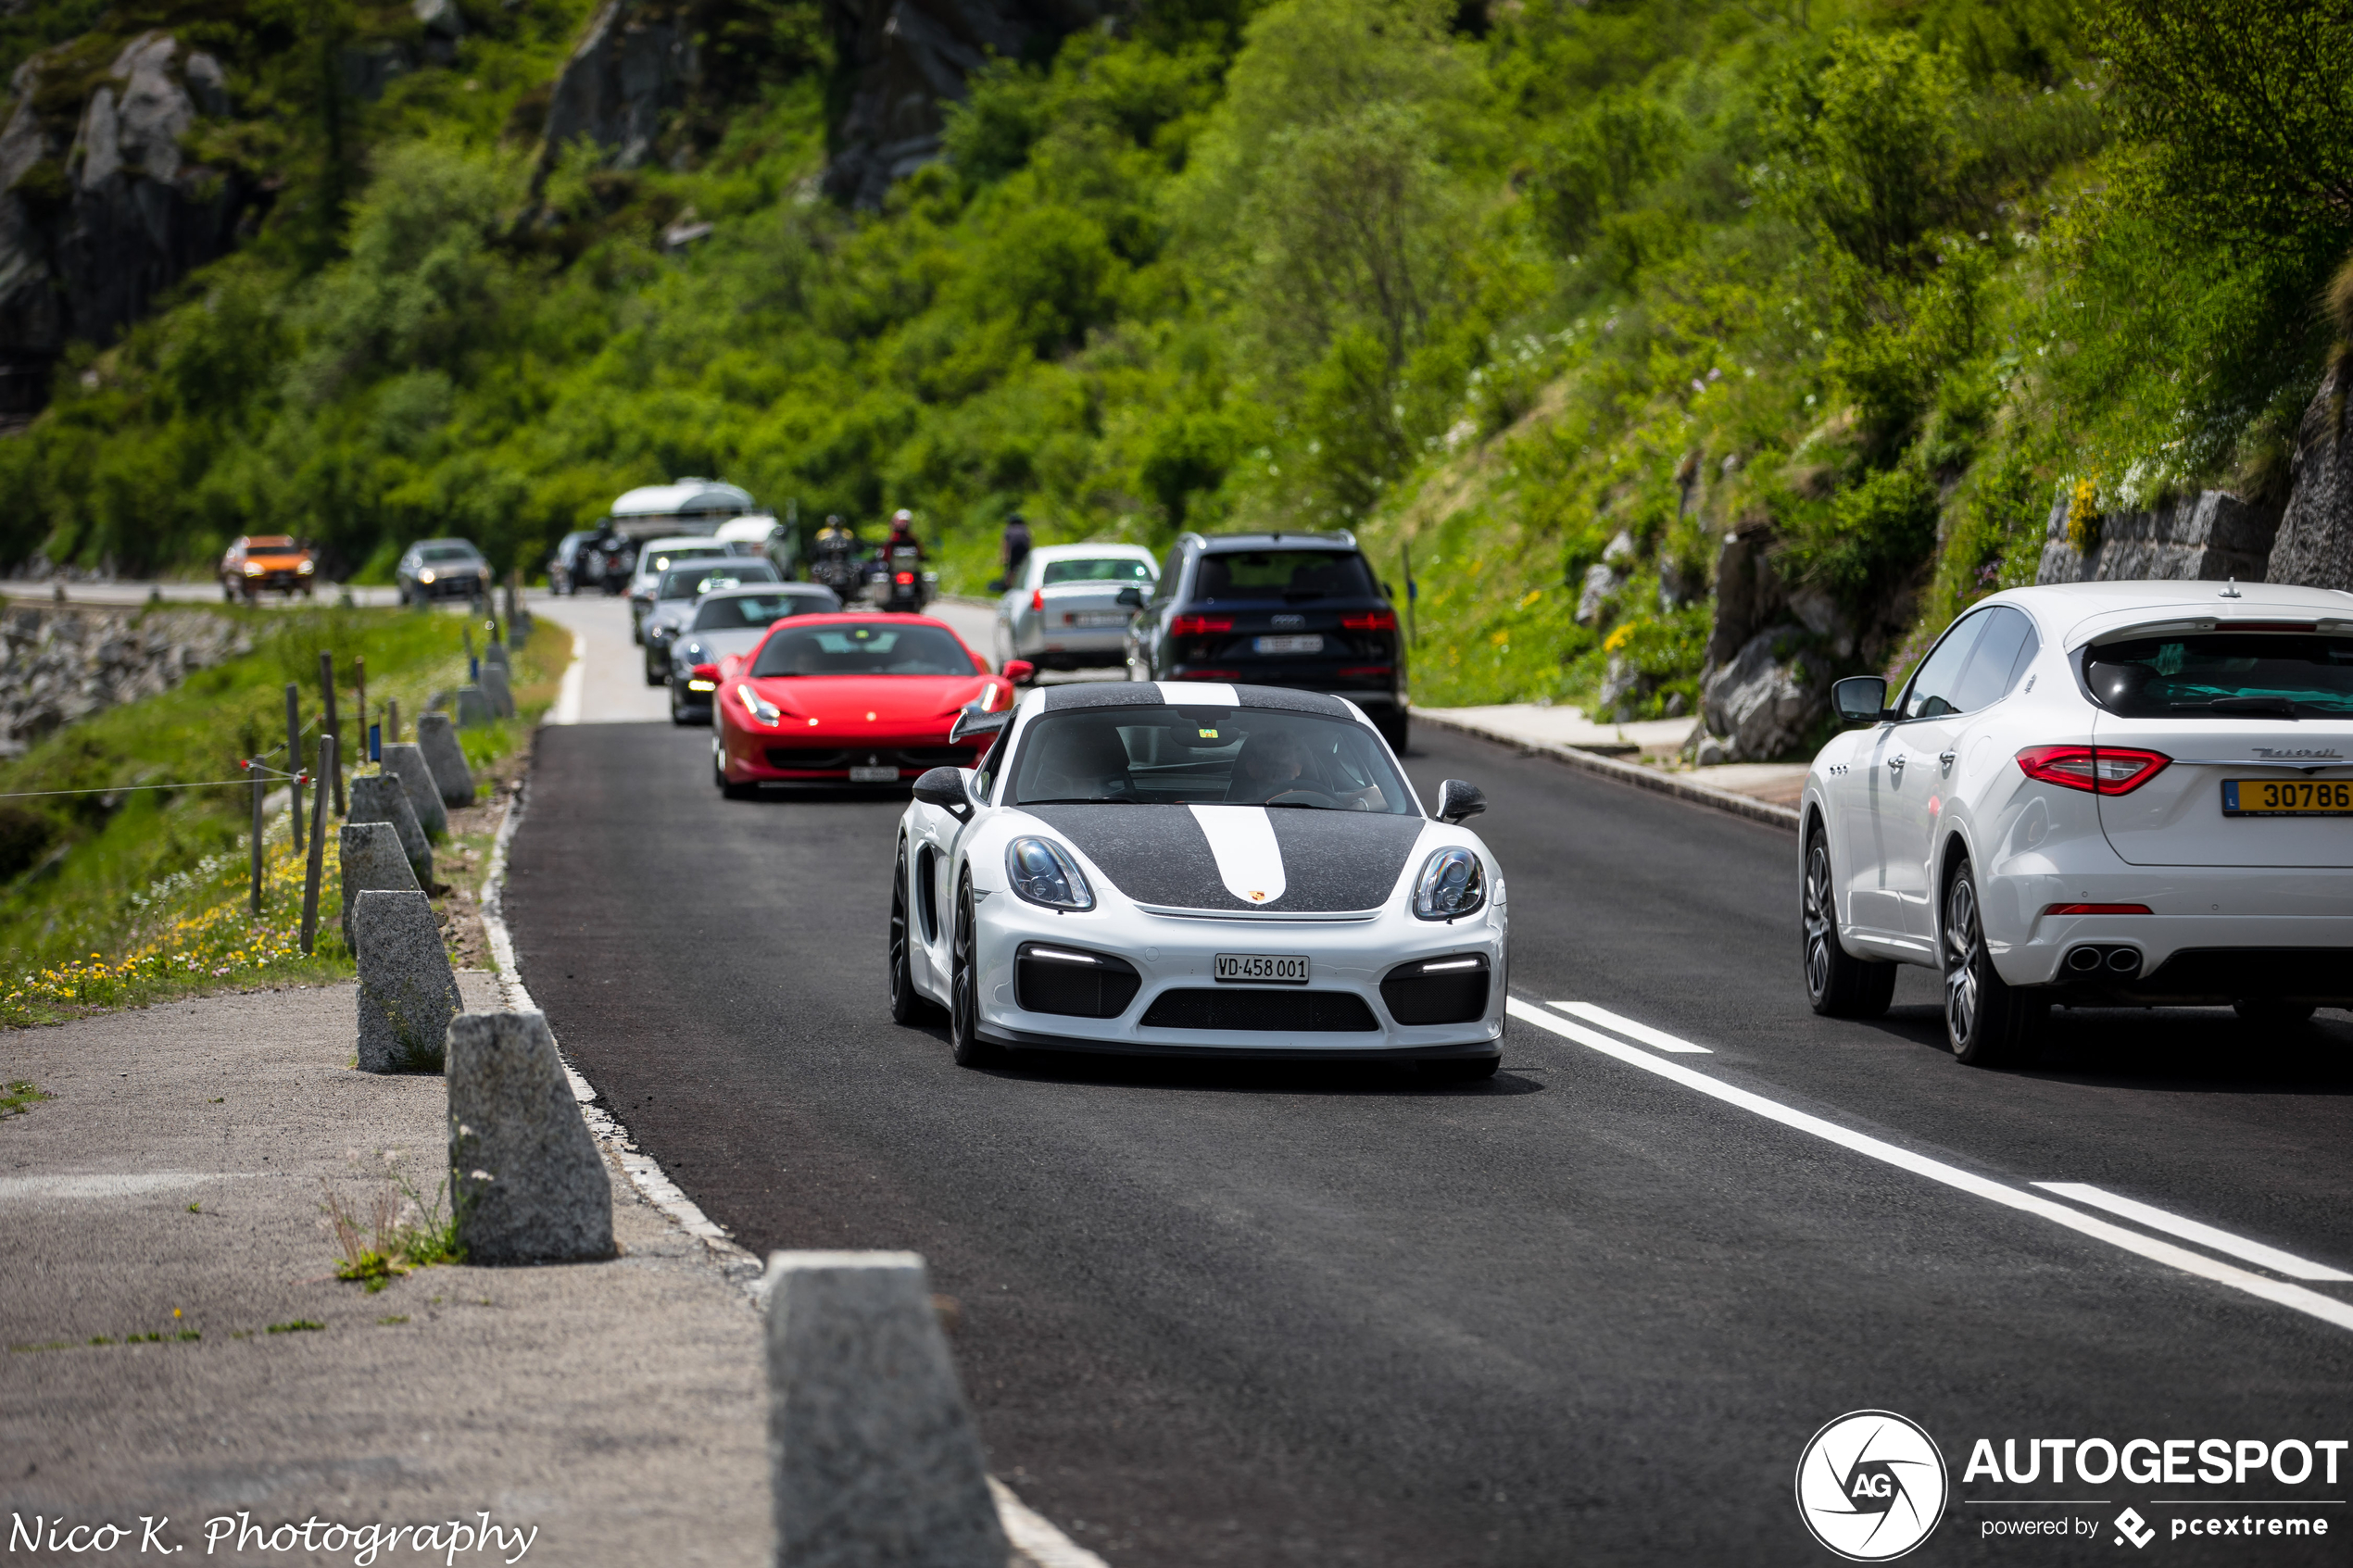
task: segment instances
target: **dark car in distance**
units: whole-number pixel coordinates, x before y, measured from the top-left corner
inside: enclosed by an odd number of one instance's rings
[[[452,597],[470,598],[484,597],[491,592],[492,577],[491,567],[473,545],[462,539],[446,538],[417,542],[405,552],[395,570],[399,602],[404,606],[416,602]]]
[[[1405,652],[1391,596],[1347,532],[1326,533],[1285,533],[1214,536],[1181,534],[1149,600],[1138,589],[1122,596],[1139,609],[1126,637],[1126,658],[1132,680],[1203,681],[1291,688],[1327,694],[1357,704],[1400,755],[1405,750],[1409,723]]]

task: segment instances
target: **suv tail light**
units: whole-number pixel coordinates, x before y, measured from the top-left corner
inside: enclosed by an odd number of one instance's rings
[[[1170,634],[1178,636],[1227,633],[1233,629],[1234,621],[1232,616],[1178,615],[1171,619]]]
[[[1392,609],[1378,609],[1370,611],[1344,614],[1341,618],[1341,624],[1344,630],[1358,632],[1381,631],[1394,631],[1397,626],[1397,617]]]
[[[2027,747],[2017,754],[2017,762],[2027,776],[2065,787],[2107,796],[2121,796],[2137,788],[2171,764],[2171,759],[2163,754],[2142,749],[2077,746],[2044,746]]]

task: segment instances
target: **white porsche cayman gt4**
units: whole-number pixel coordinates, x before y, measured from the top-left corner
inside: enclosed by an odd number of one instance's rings
[[[936,1006],[948,1010],[957,1061],[979,1066],[1017,1049],[1410,1060],[1437,1077],[1486,1078],[1499,1064],[1508,963],[1505,882],[1489,848],[1461,822],[1485,807],[1476,788],[1450,779],[1427,812],[1373,724],[1352,703],[1314,693],[1205,683],[1114,683],[1034,689],[1010,712],[966,711],[958,736],[994,727],[998,735],[975,770],[935,769],[918,781],[899,837],[890,922],[890,1007],[902,1023]]]

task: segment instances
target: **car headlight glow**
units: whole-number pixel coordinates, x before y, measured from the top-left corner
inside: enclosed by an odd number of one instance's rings
[[[1048,908],[1065,910],[1091,910],[1095,902],[1088,883],[1069,854],[1051,840],[1026,835],[1010,843],[1006,852],[1006,866],[1011,887],[1024,900]]]
[[[739,698],[757,720],[773,727],[780,725],[783,715],[781,709],[760,696],[747,684],[739,683],[736,689]]]
[[[1476,912],[1487,900],[1483,869],[1477,854],[1465,847],[1449,847],[1431,852],[1416,879],[1413,905],[1415,916],[1427,921],[1453,920]]]
[[[258,576],[262,574],[264,569],[258,562],[248,561],[243,565],[243,571],[245,575],[252,576]]]
[[[307,558],[297,563],[296,570],[299,574],[311,574],[315,569],[315,563],[311,560]]]
[[[418,574],[418,579],[421,583],[429,584],[435,581],[435,572],[430,569],[423,569]]]

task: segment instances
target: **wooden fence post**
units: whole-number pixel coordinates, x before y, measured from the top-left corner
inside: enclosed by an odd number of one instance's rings
[[[300,776],[302,755],[298,684],[290,681],[284,687],[287,729],[290,784],[290,807],[293,844],[297,853],[305,848],[305,826]]]
[[[307,956],[313,954],[322,879],[326,816],[331,779],[339,778],[336,736],[323,734],[319,741],[319,771],[312,836],[307,864],[300,938],[301,951]]]

